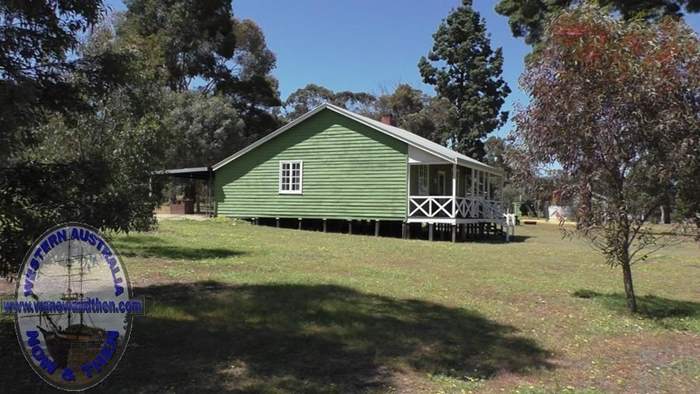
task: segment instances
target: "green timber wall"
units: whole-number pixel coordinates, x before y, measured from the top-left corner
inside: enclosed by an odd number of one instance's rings
[[[215,174],[215,193],[218,206],[218,215],[236,217],[261,217],[404,220],[406,214],[407,194],[407,144],[330,110],[324,110],[283,133],[217,170]],[[303,160],[303,195],[278,194],[279,160]]]

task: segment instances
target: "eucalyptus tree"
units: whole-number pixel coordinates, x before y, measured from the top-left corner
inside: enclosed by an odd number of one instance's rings
[[[0,3],[0,165],[0,277],[14,272],[31,241],[52,225],[68,221],[82,221],[101,228],[125,231],[137,228],[147,228],[152,222],[152,209],[141,196],[148,195],[147,168],[142,160],[158,156],[148,150],[153,139],[154,118],[132,118],[131,106],[123,111],[116,106],[127,102],[126,96],[112,100],[106,99],[109,92],[122,92],[130,74],[127,57],[112,51],[90,51],[81,44],[81,38],[92,30],[102,18],[104,9],[100,1],[8,1]],[[113,102],[110,107],[128,119],[123,122],[129,125],[121,135],[93,133],[95,125],[105,126],[104,119],[114,119],[106,110],[105,102]]]
[[[621,268],[628,308],[633,312],[637,309],[632,276],[632,265],[648,259],[653,252],[676,241],[678,237],[659,234],[649,223],[649,218],[678,190],[685,190],[689,194],[698,189],[697,167],[700,138],[700,43],[696,34],[680,20],[669,17],[652,24],[641,21],[627,21],[614,17],[597,7],[583,7],[566,11],[556,18],[544,33],[540,49],[532,55],[520,82],[531,98],[529,105],[515,117],[517,128],[513,136],[525,166],[559,165],[565,177],[576,180],[563,186],[562,194],[578,201],[579,234],[587,238],[594,247],[601,251],[610,265]],[[691,197],[697,206],[698,196]]]
[[[79,35],[98,22],[103,11],[103,4],[99,1],[90,2],[65,0],[53,1],[0,1],[0,125],[0,165],[5,166],[15,161],[26,147],[37,142],[34,128],[43,121],[48,113],[58,111],[66,113],[85,108],[85,104],[80,97],[79,90],[68,76],[82,61],[69,55],[79,46]]]
[[[221,94],[227,97],[238,113],[244,120],[251,133],[262,135],[275,129],[279,123],[270,111],[281,105],[277,81],[271,74],[276,64],[276,56],[267,46],[262,30],[252,20],[235,18],[230,0],[216,0],[204,2],[195,2],[183,0],[126,0],[127,10],[118,28],[118,36],[122,46],[137,52],[146,71],[176,93],[195,89],[207,94]]]
[[[495,7],[496,12],[507,17],[512,32],[515,37],[523,37],[527,44],[536,45],[542,40],[548,21],[560,12],[570,8],[582,5],[587,2],[582,0],[500,0]],[[639,1],[617,0],[592,0],[587,3],[596,5],[608,12],[618,15],[624,19],[642,19],[651,21],[658,20],[665,16],[681,16],[684,12],[700,12],[700,0],[643,0]]]
[[[374,111],[373,107],[377,99],[374,95],[364,92],[340,91],[336,92],[325,87],[312,83],[296,90],[290,94],[284,103],[284,108],[286,112],[286,118],[290,121],[302,115],[315,107],[324,103],[328,103],[367,115],[371,115]]]

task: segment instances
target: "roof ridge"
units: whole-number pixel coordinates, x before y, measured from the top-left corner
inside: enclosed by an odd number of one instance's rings
[[[500,169],[496,168],[453,150],[412,132],[401,128],[383,123],[379,121],[327,102],[323,102],[304,114],[269,134],[263,137],[210,167],[215,171],[232,161],[260,145],[261,145],[318,113],[324,109],[328,109],[341,115],[347,117],[417,148],[451,162],[458,163],[461,161],[491,172],[501,173]]]
[[[355,118],[361,118],[367,122],[372,123],[375,128],[380,128],[392,135],[397,132],[410,134],[411,138],[417,140],[408,142],[415,146],[430,151],[427,153],[438,153],[442,155],[454,156],[450,158],[455,161],[459,159],[474,164],[489,168],[496,171],[501,171],[494,167],[468,156],[437,143],[408,130],[395,126],[386,124],[378,120],[362,115],[341,107],[328,103],[324,103],[323,105],[336,111]],[[438,150],[438,152],[431,152],[434,150]],[[428,147],[419,145],[428,145]]]

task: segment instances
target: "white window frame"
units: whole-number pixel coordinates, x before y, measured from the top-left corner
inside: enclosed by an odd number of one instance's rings
[[[303,194],[303,160],[279,160],[278,183],[278,190],[279,194]],[[298,190],[292,190],[293,183],[292,182],[293,177],[292,170],[292,164],[299,164],[299,186]],[[289,176],[288,174],[289,183],[288,184],[289,188],[283,191],[283,166],[288,165]]]

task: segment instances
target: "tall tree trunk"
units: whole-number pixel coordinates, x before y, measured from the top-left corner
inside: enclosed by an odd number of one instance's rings
[[[585,229],[592,223],[590,218],[592,207],[592,192],[590,182],[585,181],[582,187],[581,198],[580,206],[577,214],[578,218],[577,223],[577,230]]]
[[[626,299],[627,306],[631,313],[637,313],[637,307],[635,294],[634,292],[632,275],[631,266],[629,261],[621,263],[622,267],[624,284]]]

